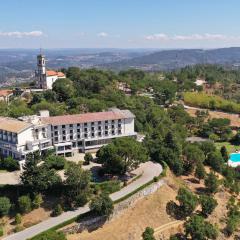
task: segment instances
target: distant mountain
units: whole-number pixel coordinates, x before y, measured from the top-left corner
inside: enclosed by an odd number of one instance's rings
[[[164,50],[137,57],[120,61],[101,65],[99,67],[115,70],[122,70],[130,68],[137,68],[145,70],[171,70],[184,67],[188,65],[203,64],[216,64],[232,66],[233,65],[239,65],[240,61],[240,48],[237,47],[233,48],[227,48],[206,50],[200,49],[193,49],[171,50]]]

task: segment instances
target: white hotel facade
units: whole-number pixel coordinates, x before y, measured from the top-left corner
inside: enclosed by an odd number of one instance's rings
[[[27,154],[38,150],[41,152],[51,149],[55,149],[57,155],[70,156],[78,152],[83,152],[99,148],[116,138],[123,137],[134,137],[137,135],[134,131],[134,122],[135,116],[128,110],[121,110],[116,108],[112,108],[105,112],[89,113],[72,115],[56,116],[50,117],[48,111],[41,111],[39,116],[27,116],[17,119],[0,117],[0,155],[5,157],[10,156],[18,160],[24,160]]]

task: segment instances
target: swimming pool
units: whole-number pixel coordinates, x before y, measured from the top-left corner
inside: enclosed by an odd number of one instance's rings
[[[236,167],[240,165],[240,153],[231,153],[230,156],[230,160],[229,158],[228,164],[233,167]]]

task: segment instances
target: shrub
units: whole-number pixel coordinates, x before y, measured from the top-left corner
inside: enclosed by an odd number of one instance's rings
[[[15,224],[18,224],[16,225],[21,224],[22,220],[22,218],[21,214],[17,213],[15,217]]]
[[[145,240],[155,240],[154,234],[154,230],[152,228],[148,227],[146,227],[146,228],[142,235],[142,239]]]
[[[30,197],[28,196],[22,196],[18,198],[18,203],[20,212],[23,213],[28,213],[32,210],[32,206]]]
[[[205,185],[209,193],[216,193],[218,191],[219,183],[217,176],[212,172],[210,172],[207,176],[205,180]]]
[[[9,171],[13,171],[21,169],[20,168],[18,161],[14,160],[12,157],[8,157],[3,159],[0,161],[0,168],[5,169]]]
[[[92,160],[93,162],[93,158],[91,153],[86,153],[84,157],[85,162],[84,163],[85,165],[89,165]]]
[[[62,214],[63,210],[60,204],[57,204],[55,208],[53,209],[52,216],[58,216]]]
[[[59,170],[64,169],[66,162],[65,158],[61,156],[51,155],[49,155],[45,160],[46,165],[50,168],[55,168],[53,169]]]
[[[32,203],[33,207],[34,208],[39,208],[43,202],[42,195],[41,194],[37,194],[37,196],[36,194]]]
[[[24,228],[24,227],[20,225],[17,225],[14,230],[15,233],[19,232],[25,229]]]
[[[103,192],[110,194],[120,190],[121,188],[120,184],[121,182],[117,180],[114,180],[110,181],[106,181],[101,183],[97,183],[95,184],[96,188],[97,188]]]
[[[97,196],[91,201],[90,205],[90,209],[94,212],[102,216],[106,216],[108,217],[112,214],[114,206],[113,207],[113,202],[109,196],[107,194],[103,193],[98,196]]]
[[[0,226],[0,237],[4,235],[4,231],[2,226]]]
[[[6,197],[0,197],[0,216],[3,216],[8,214],[11,207],[11,205],[10,200]]]

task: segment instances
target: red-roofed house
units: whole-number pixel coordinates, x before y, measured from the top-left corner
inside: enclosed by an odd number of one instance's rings
[[[54,82],[58,79],[63,78],[65,78],[65,74],[64,73],[52,70],[46,70],[46,66],[45,57],[41,54],[37,56],[37,65],[38,69],[36,71],[36,86],[41,89],[52,89],[52,86]]]
[[[4,90],[0,90],[0,101],[6,101],[4,102],[9,103],[10,99],[13,95],[13,91],[12,90],[2,89]]]

